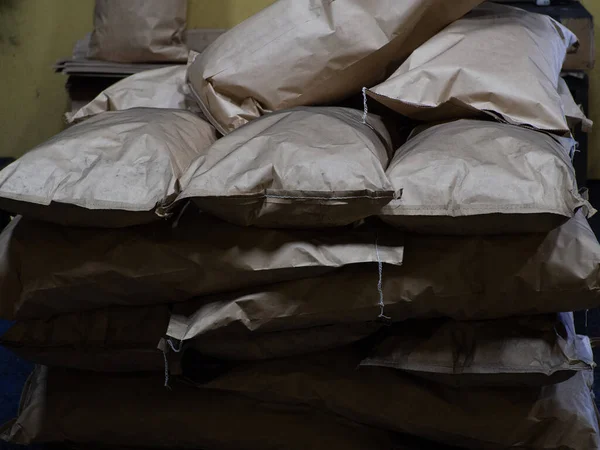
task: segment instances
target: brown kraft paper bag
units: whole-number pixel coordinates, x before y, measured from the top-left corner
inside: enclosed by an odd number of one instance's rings
[[[392,149],[391,139],[381,120],[375,116],[369,116],[364,124],[361,112],[353,109],[334,107],[301,107],[269,114],[241,128],[219,140],[191,165],[181,182],[183,191],[178,200],[192,199],[202,210],[237,224],[276,228],[316,228],[346,225],[378,213],[379,209],[391,201],[395,194],[385,172]]]
[[[205,295],[319,275],[347,265],[366,263],[402,264],[404,238],[392,229],[366,227],[312,231],[294,230],[269,230],[235,226],[189,208],[174,227],[167,222],[118,229],[72,228],[18,218],[0,234],[0,284],[3,288],[0,304],[0,315],[7,319],[43,319],[62,313],[83,311],[115,305],[134,306],[179,302]]]
[[[325,412],[336,413],[350,420],[384,430],[410,434],[452,445],[478,450],[496,450],[512,448],[523,450],[576,450],[600,448],[600,433],[598,429],[598,418],[592,391],[593,376],[591,371],[580,372],[569,380],[560,384],[540,388],[456,389],[411,377],[390,369],[357,367],[361,359],[361,351],[352,349],[347,351],[337,351],[297,358],[282,359],[241,366],[206,384],[202,385],[203,389],[214,389],[235,393],[257,399],[285,404],[304,404]]]
[[[199,113],[197,106],[186,83],[187,66],[179,64],[145,71],[134,74],[112,85],[100,93],[96,98],[76,112],[67,112],[64,117],[69,124],[76,123],[107,111],[120,111],[139,107],[188,110]],[[188,59],[188,65],[197,57],[198,52],[190,51]]]
[[[126,63],[161,62],[185,62],[189,53],[183,39],[183,34],[186,26],[187,0],[96,0],[94,15],[94,30],[91,37],[88,58]]]
[[[575,218],[548,234],[538,234],[466,237],[406,235],[404,261],[401,267],[382,265],[381,280],[377,265],[354,265],[320,277],[286,282],[225,294],[206,297],[174,306],[168,332],[169,337],[179,341],[190,341],[220,330],[231,330],[237,333],[264,333],[344,323],[351,324],[375,321],[400,322],[408,319],[447,317],[459,320],[481,320],[572,311],[597,307],[600,297],[599,271],[600,263],[600,245],[585,218],[579,213]]]
[[[576,43],[576,38],[568,29],[548,16],[524,11],[513,7],[488,2],[449,26],[415,51],[388,80],[370,89],[368,95],[395,111],[415,119],[428,121],[457,119],[488,115],[507,123],[568,135],[569,130],[558,88],[560,72],[568,49]]]
[[[144,71],[130,76],[116,83],[100,93],[96,98],[75,113],[66,113],[66,119],[68,123],[76,123],[107,111],[120,111],[139,107],[173,109],[187,109],[185,86],[185,77],[187,70],[186,66],[179,65]]]
[[[193,160],[216,140],[216,131],[208,123],[190,112],[155,108],[135,108],[122,111],[106,112],[67,129],[23,156],[0,172],[0,207],[8,211],[33,218],[65,225],[116,228],[152,222],[169,215],[168,209],[179,193],[180,178]]]
[[[181,360],[191,350],[204,357],[221,360],[223,364],[287,357],[337,348],[359,341],[378,332],[384,325],[375,321],[355,324],[337,324],[268,333],[252,333],[236,332],[226,328],[199,337],[184,345],[171,341],[172,348],[163,339],[166,335],[170,317],[169,304],[134,307],[112,307],[77,313],[62,314],[49,319],[18,321],[0,337],[0,344],[25,360],[43,365],[101,372],[113,372],[162,371],[166,369],[173,373],[179,373]]]
[[[401,1],[379,0],[360,2],[349,0],[279,0],[218,38],[191,66],[188,75],[190,85],[204,113],[221,133],[226,134],[267,112],[309,105],[334,103],[358,92],[364,86],[372,86],[384,79],[389,65],[400,63],[415,49],[449,24],[480,4],[483,0],[405,0]]]
[[[83,312],[64,314],[48,319],[18,321],[0,337],[0,344],[22,358],[36,364],[102,372],[115,372],[164,371],[165,365],[163,353],[159,350],[158,345],[166,332],[170,316],[169,305],[154,305],[139,307],[112,307]]]
[[[459,120],[434,126],[417,134],[397,150],[386,172],[395,190],[402,194],[383,208],[380,217],[388,223],[415,232],[439,234],[501,234],[551,231],[571,218],[580,207],[590,217],[596,210],[579,195],[573,166],[570,155],[576,144],[571,138],[556,138],[550,135],[500,123],[474,120]]]
[[[164,389],[161,374],[110,375],[37,367],[24,388],[18,419],[5,426],[0,439],[16,444],[51,443],[62,443],[89,448],[94,446],[113,448],[191,449],[208,448],[218,450],[288,449],[292,450],[369,449],[388,450],[395,447],[396,438],[393,433],[368,428],[333,414],[326,413],[301,405],[286,405],[255,400],[234,394],[203,390],[181,383],[172,383],[172,390]]]
[[[446,320],[404,322],[390,329],[376,321],[347,324],[343,323],[271,332],[243,332],[230,327],[203,334],[183,343],[171,341],[173,353],[166,342],[158,344],[166,333],[170,315],[168,304],[143,307],[114,307],[80,313],[65,314],[46,320],[17,321],[0,339],[0,344],[33,363],[59,367],[106,372],[163,371],[165,367],[163,351],[167,352],[169,369],[178,374],[179,360],[191,350],[203,356],[233,363],[287,357],[336,348],[356,342],[385,329],[387,336],[360,365],[386,367],[404,371],[451,386],[542,386],[565,381],[579,372],[593,369],[593,361],[589,341],[586,337],[576,336],[571,313],[565,313],[558,317],[552,315],[479,322],[457,322]]]
[[[576,102],[565,80],[561,77],[558,84],[558,92],[561,97],[564,109],[569,126],[573,129],[580,123],[582,127],[582,131],[587,132],[592,131],[593,123],[590,119],[586,117],[581,107]]]
[[[555,384],[565,381],[582,371],[591,371],[595,366],[589,338],[576,335],[572,312],[557,315],[534,316],[484,321],[471,321],[461,322],[449,320],[414,321],[404,322],[393,328],[389,335],[360,364],[364,367],[386,367],[402,371],[449,386],[464,387],[501,386],[539,386]]]

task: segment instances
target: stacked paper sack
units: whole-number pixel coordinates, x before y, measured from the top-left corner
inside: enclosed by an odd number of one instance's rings
[[[0,343],[39,365],[26,385],[18,418],[3,429],[3,439],[18,444],[68,442],[72,444],[137,448],[274,449],[416,449],[405,435],[473,449],[587,450],[600,448],[598,420],[591,392],[593,360],[588,338],[576,335],[571,312],[600,305],[600,246],[586,220],[594,210],[578,192],[571,158],[575,145],[569,127],[582,121],[589,126],[560,78],[562,62],[577,38],[551,18],[477,0],[349,1],[281,0],[222,36],[188,66],[141,73],[116,84],[71,119],[79,122],[0,172],[0,206],[18,215],[0,237],[1,317],[16,321]],[[365,111],[334,106],[365,88]],[[409,139],[398,147],[391,138],[408,119],[415,120]],[[192,93],[204,116],[186,110],[186,89]],[[386,124],[367,110],[387,111]]]

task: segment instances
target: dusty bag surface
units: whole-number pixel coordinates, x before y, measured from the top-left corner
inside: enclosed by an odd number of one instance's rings
[[[65,130],[23,156],[0,172],[0,205],[3,209],[29,217],[67,225],[103,227],[123,227],[159,220],[155,210],[171,204],[179,193],[179,180],[192,161],[216,140],[216,133],[213,127],[197,116],[185,111],[150,108],[136,108],[123,111],[104,113]]]
[[[191,199],[203,210],[237,224],[267,227],[321,227],[345,225],[375,214],[395,196],[385,172],[391,150],[391,140],[382,122],[375,116],[369,117],[368,124],[362,124],[362,113],[354,109],[332,107],[324,108],[303,107],[271,114],[245,126],[218,141],[201,157],[194,162],[182,180],[182,193],[178,199]]]
[[[69,123],[78,122],[107,111],[119,111],[138,107],[176,109],[187,109],[186,85],[185,80],[187,67],[183,65],[168,67],[145,71],[130,76],[114,84],[102,92],[93,100],[75,113],[67,113],[66,118]]]
[[[466,237],[406,235],[403,267],[382,266],[382,297],[378,289],[379,273],[375,265],[356,265],[319,277],[281,283],[198,299],[174,307],[168,333],[173,339],[187,341],[230,327],[239,332],[263,333],[345,323],[349,324],[376,321],[383,315],[394,323],[413,318],[449,317],[459,320],[482,320],[580,310],[597,307],[600,297],[598,270],[600,266],[600,246],[584,216],[579,215],[552,233],[542,234]]]
[[[167,222],[117,229],[83,228],[66,227],[19,218],[0,235],[0,286],[4,287],[0,305],[1,316],[9,320],[20,319],[45,318],[59,314],[100,308],[112,305],[134,306],[180,302],[200,296],[306,277],[313,277],[347,265],[366,263],[401,264],[403,257],[403,238],[395,230],[375,228],[337,229],[312,231],[292,230],[266,230],[249,227],[238,227],[189,209],[179,220],[175,228]]]
[[[352,0],[279,0],[218,38],[191,66],[188,75],[189,82],[204,113],[221,133],[225,134],[268,112],[300,106],[335,102],[358,92],[364,86],[372,86],[384,79],[389,65],[395,61],[401,62],[415,49],[449,24],[480,4],[483,0],[458,0],[451,3],[441,0],[413,0],[398,2],[387,0],[356,2]]]
[[[334,351],[318,355],[269,361],[236,368],[204,386],[209,389],[218,389],[269,401],[276,401],[286,404],[305,404],[324,411],[335,413],[354,421],[386,430],[405,433],[462,447],[477,449],[577,450],[598,448],[600,444],[597,415],[592,392],[592,372],[582,372],[563,383],[542,388],[456,389],[402,375],[398,371],[375,368],[355,369],[361,358],[360,351]]]
[[[332,414],[324,413],[302,405],[285,405],[254,400],[233,394],[198,389],[181,383],[174,383],[171,391],[164,388],[161,374],[114,376],[38,367],[25,386],[18,419],[0,437],[6,441],[20,444],[68,442],[72,445],[91,445],[132,448],[234,449],[321,449],[344,448],[362,450],[366,448],[387,450],[394,447],[393,435],[384,431],[370,429]]]
[[[187,0],[97,0],[94,13],[94,30],[91,37],[88,58],[126,63],[157,62],[178,61],[185,62],[189,53],[183,39],[183,34],[186,26],[187,6]]]
[[[163,354],[158,348],[158,344],[166,333],[170,315],[168,305],[154,305],[141,307],[114,307],[76,313],[63,314],[49,319],[18,321],[0,337],[0,345],[10,350],[20,357],[33,363],[56,367],[65,367],[80,370],[104,372],[129,372],[164,371],[165,365]]]
[[[560,96],[557,90],[560,72],[568,49],[576,42],[576,37],[565,27],[548,16],[524,11],[520,9],[488,2],[477,8],[470,14],[452,24],[415,51],[389,79],[368,91],[370,96],[397,112],[419,120],[447,120],[488,114],[504,122],[567,135],[569,130]]]
[[[592,214],[593,209],[578,193],[575,172],[570,157],[570,150],[576,144],[569,138],[556,139],[550,135],[504,124],[471,120],[460,120],[431,127],[417,134],[397,150],[386,172],[396,191],[403,194],[383,208],[380,216],[384,221],[411,231],[438,234],[492,234],[542,232],[550,231],[570,219],[580,207]]]
[[[503,386],[542,386],[564,382],[581,371],[592,371],[594,364],[589,338],[576,335],[572,313],[563,313],[558,315],[536,316],[490,321],[477,321],[461,322],[448,320],[404,322],[393,329],[390,336],[384,340],[361,362],[361,366],[384,367],[407,372],[423,378],[451,386],[462,387]]]

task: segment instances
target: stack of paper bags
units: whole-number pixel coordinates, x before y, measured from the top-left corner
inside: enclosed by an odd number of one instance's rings
[[[577,108],[559,75],[566,54],[577,38],[551,18],[477,0],[388,2],[281,0],[217,39],[185,69],[161,69],[134,76],[112,87],[70,119],[79,122],[0,172],[0,206],[18,215],[0,237],[0,314],[15,323],[0,343],[39,365],[26,386],[18,418],[4,427],[2,438],[17,444],[68,442],[73,444],[144,448],[254,449],[259,448],[415,448],[412,438],[475,449],[579,450],[600,448],[598,420],[591,390],[594,363],[588,338],[576,335],[571,311],[597,307],[600,302],[600,245],[585,219],[595,211],[578,191],[571,159],[575,145],[569,127],[578,122],[592,125]],[[365,109],[338,106],[354,95]],[[407,140],[395,139],[407,125],[413,130]],[[200,112],[188,109],[190,92]]]

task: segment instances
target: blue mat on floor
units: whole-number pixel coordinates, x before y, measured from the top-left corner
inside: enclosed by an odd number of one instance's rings
[[[21,392],[26,379],[33,369],[33,365],[18,358],[12,353],[0,346],[0,425],[3,424],[16,416]],[[0,321],[0,336],[10,327],[11,323],[4,321]]]

